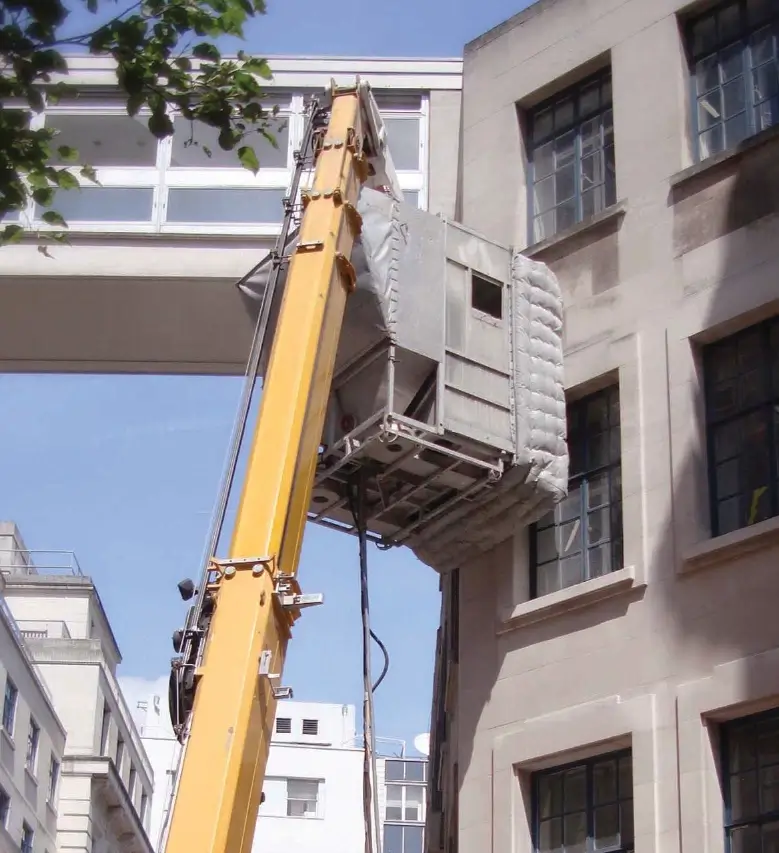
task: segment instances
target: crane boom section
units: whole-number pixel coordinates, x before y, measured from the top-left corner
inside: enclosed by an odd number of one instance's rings
[[[333,89],[331,115],[302,219],[298,246],[292,255],[231,545],[230,559],[214,562],[207,589],[215,605],[197,675],[197,689],[167,837],[166,853],[250,853],[275,714],[277,681],[266,676],[281,674],[291,628],[298,612],[284,607],[278,594],[279,582],[296,585],[296,574],[347,295],[354,286],[354,272],[348,259],[361,224],[355,208],[361,184],[367,175],[360,87]],[[266,673],[258,675],[261,658],[265,661]]]

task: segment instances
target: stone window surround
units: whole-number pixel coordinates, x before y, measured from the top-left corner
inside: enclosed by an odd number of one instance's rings
[[[688,853],[725,853],[724,810],[719,778],[719,747],[718,724],[776,707],[779,700],[779,648],[741,658],[717,666],[709,676],[679,685],[677,693],[681,831],[683,849]],[[744,670],[749,670],[749,680],[744,678]],[[749,686],[745,696],[745,683]]]
[[[535,599],[529,599],[529,549],[527,528],[514,535],[512,569],[508,595],[498,595],[498,634],[514,630],[579,608],[615,595],[642,589],[646,586],[645,567],[647,563],[643,525],[644,511],[643,461],[646,454],[647,435],[642,426],[640,375],[641,348],[639,335],[632,334],[615,340],[603,340],[566,356],[566,386],[574,399],[618,380],[620,391],[621,440],[622,446],[623,568],[611,573]]]
[[[633,755],[633,774],[635,841],[637,853],[660,853],[661,843],[656,831],[658,824],[658,780],[655,700],[653,695],[646,694],[627,699],[613,696],[526,721],[520,729],[494,737],[492,752],[492,823],[493,849],[524,853],[533,853],[531,788],[530,779],[532,772],[630,747]]]

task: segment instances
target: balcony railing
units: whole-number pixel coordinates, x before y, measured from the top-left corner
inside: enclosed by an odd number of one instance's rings
[[[55,550],[36,550],[0,549],[0,571],[4,574],[27,574],[84,576],[74,551]]]

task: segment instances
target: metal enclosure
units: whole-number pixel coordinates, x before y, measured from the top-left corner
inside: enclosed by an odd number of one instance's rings
[[[348,301],[309,516],[315,523],[355,532],[349,496],[355,478],[363,479],[368,529],[374,538],[386,544],[408,544],[423,560],[442,572],[509,536],[515,528],[535,520],[563,496],[567,486],[567,459],[562,371],[562,306],[557,282],[545,266],[531,262],[456,223],[443,220],[374,190],[363,190],[358,208],[364,225],[352,259],[358,274],[357,289]]]

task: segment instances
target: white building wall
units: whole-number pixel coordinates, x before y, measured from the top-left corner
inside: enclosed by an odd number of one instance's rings
[[[55,853],[56,841],[59,784],[54,791],[54,797],[50,797],[50,770],[52,758],[61,769],[65,743],[65,731],[56,713],[45,686],[34,670],[4,600],[4,579],[0,574],[0,707],[4,707],[4,698],[9,678],[17,691],[11,729],[0,728],[0,790],[10,798],[0,831],[0,851],[19,851],[25,822],[33,831],[33,853]],[[35,761],[29,767],[26,759],[31,720],[35,721],[40,730]]]

